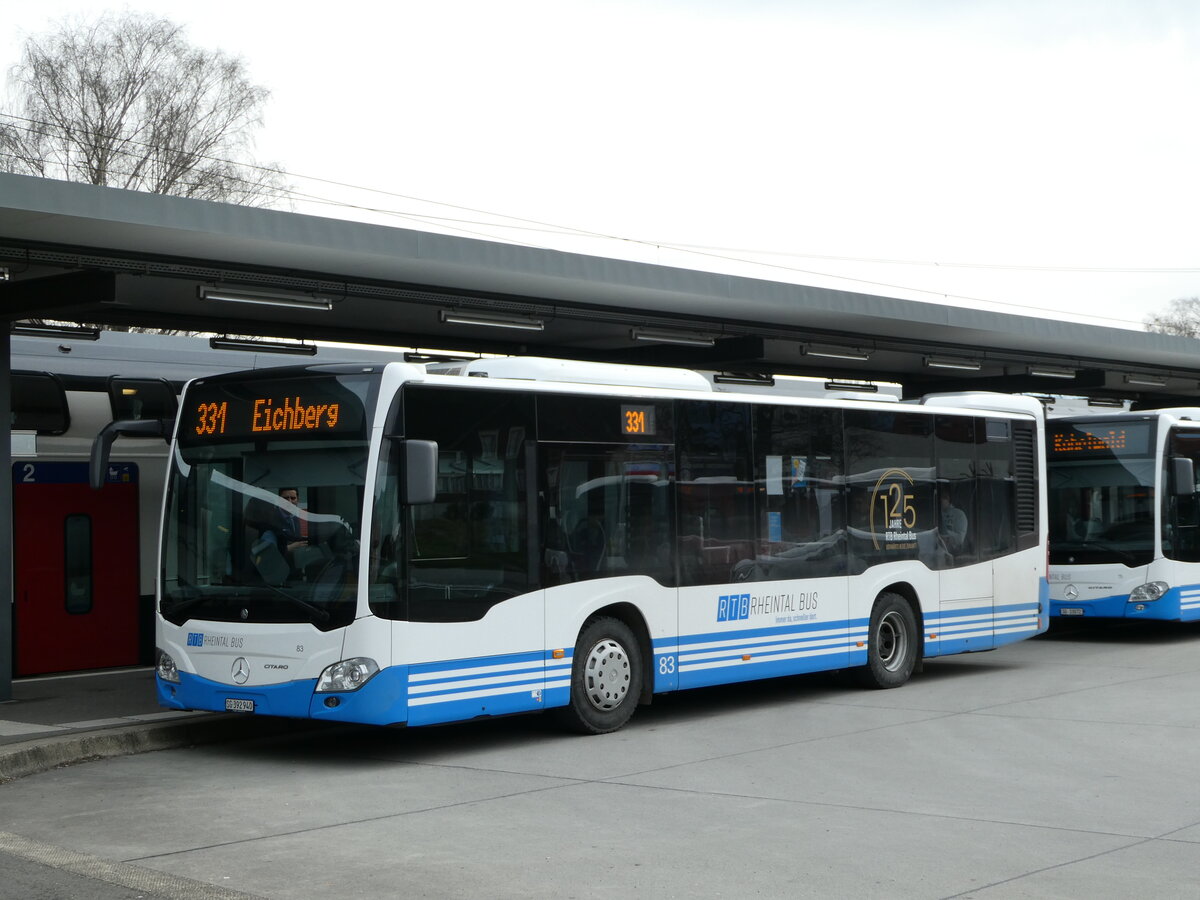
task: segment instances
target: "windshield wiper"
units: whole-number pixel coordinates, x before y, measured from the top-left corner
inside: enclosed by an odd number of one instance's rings
[[[242,602],[245,598],[239,593],[202,593],[198,592],[190,596],[185,596],[172,602],[164,602],[160,608],[163,615],[170,620],[189,609],[208,600],[221,601],[226,604],[231,600]],[[266,583],[259,585],[243,586],[243,589],[253,590],[265,587],[280,597],[308,612],[311,622],[323,624],[328,622],[331,617],[329,612],[315,606],[272,585]],[[181,587],[197,592],[196,586],[180,581]]]
[[[1124,550],[1111,543],[1102,541],[1090,540],[1079,549],[1100,552],[1111,555],[1123,561],[1128,565],[1137,565],[1141,564],[1138,556],[1128,550]]]
[[[200,593],[195,586],[179,578],[178,584],[185,596],[172,600],[164,600],[159,608],[164,617],[170,618],[210,598],[208,594]]]
[[[313,605],[302,599],[293,595],[287,593],[274,585],[266,584],[263,585],[280,597],[308,611],[314,624],[318,623],[323,624],[328,622],[331,617],[329,612]]]

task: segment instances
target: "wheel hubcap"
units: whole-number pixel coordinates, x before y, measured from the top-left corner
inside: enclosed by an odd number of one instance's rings
[[[907,654],[908,636],[903,617],[898,612],[890,611],[881,618],[876,637],[876,644],[881,665],[887,670],[893,672],[901,669]]]
[[[584,669],[584,682],[587,697],[592,706],[599,710],[605,711],[613,709],[620,705],[629,692],[631,673],[629,658],[624,648],[614,640],[607,638],[593,646],[586,659]]]

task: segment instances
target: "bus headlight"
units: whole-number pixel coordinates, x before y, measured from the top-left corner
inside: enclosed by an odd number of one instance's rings
[[[1132,590],[1129,597],[1129,602],[1140,603],[1155,601],[1161,598],[1169,589],[1169,585],[1165,582],[1157,581],[1144,584],[1137,587]]]
[[[326,668],[319,677],[316,692],[349,692],[358,690],[380,670],[377,663],[369,658],[353,658],[338,662]]]
[[[156,649],[156,672],[159,678],[165,682],[180,683],[179,673],[175,662],[171,656],[160,649]]]

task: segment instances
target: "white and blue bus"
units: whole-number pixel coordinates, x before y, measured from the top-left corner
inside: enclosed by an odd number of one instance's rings
[[[1052,418],[1047,424],[1050,525],[1051,614],[1055,617],[1097,617],[1186,621],[1200,619],[1200,496],[1196,480],[1200,450],[1200,409],[1172,409]]]
[[[207,377],[189,383],[180,404],[165,499],[157,625],[157,689],[163,706],[365,723],[421,725],[553,709],[569,727],[588,734],[615,730],[656,693],[822,670],[855,669],[864,684],[885,689],[903,684],[923,658],[990,649],[1043,632],[1047,624],[1044,422],[1036,400],[998,395],[949,395],[916,404],[722,393],[696,372],[522,358],[475,361],[444,374],[411,364],[320,366]]]

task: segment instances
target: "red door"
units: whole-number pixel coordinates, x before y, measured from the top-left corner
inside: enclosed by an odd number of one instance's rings
[[[15,627],[15,672],[17,676],[138,664],[139,592],[137,465],[128,463],[110,464],[107,483],[97,492],[88,487],[87,463],[22,461],[13,464],[13,523]]]

